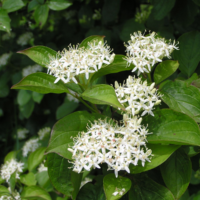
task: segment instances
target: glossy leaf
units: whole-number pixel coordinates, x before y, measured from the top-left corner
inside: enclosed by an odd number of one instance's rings
[[[29,12],[36,9],[40,4],[39,3],[37,0],[31,0],[31,1],[28,5],[28,12]]]
[[[4,159],[4,163],[7,163],[5,162],[12,160],[10,159],[15,159],[17,155],[18,151],[12,151],[10,152],[6,155]]]
[[[4,0],[3,3],[2,8],[5,9],[9,14],[9,12],[13,12],[18,10],[22,8],[24,5],[25,7],[25,5],[22,0],[14,0],[16,1],[10,0]]]
[[[49,7],[45,4],[43,5],[39,5],[36,9],[34,13],[34,18],[36,22],[39,26],[41,28],[44,26],[47,20],[49,12]]]
[[[68,115],[57,122],[54,126],[51,133],[51,137],[49,142],[49,146],[48,146],[46,151],[47,153],[51,153],[53,152],[58,154],[64,157],[64,158],[71,159],[72,154],[67,149],[73,145],[73,138],[77,136],[77,134],[81,131],[85,131],[86,129],[87,124],[91,121],[96,120],[102,117],[102,115],[98,114],[89,114],[88,112],[84,111],[79,111]]]
[[[52,185],[47,171],[40,171],[42,172],[38,172],[36,175],[36,179],[38,183],[39,186],[49,192],[49,191],[53,191],[54,190],[53,185]]]
[[[10,22],[11,20],[8,15],[6,11],[7,10],[1,9],[0,10],[0,30],[5,31],[9,33],[10,33]]]
[[[35,105],[33,100],[31,98],[28,103],[24,105],[20,106],[19,105],[19,109],[21,113],[25,118],[29,118],[31,115],[34,109],[34,105]]]
[[[170,145],[152,144],[147,144],[147,147],[152,150],[152,154],[155,155],[151,158],[151,162],[146,161],[144,168],[141,163],[140,161],[137,166],[131,165],[129,166],[131,174],[135,174],[150,170],[160,165],[166,161],[171,155],[171,154],[177,150],[180,146],[174,145]]]
[[[115,55],[114,61],[110,64],[102,68],[96,72],[95,72],[91,78],[90,82],[92,82],[98,78],[105,75],[109,74],[116,73],[123,71],[127,71],[133,69],[134,67],[133,65],[127,66],[127,61],[124,60],[125,56],[121,55]]]
[[[5,196],[10,196],[10,192],[9,192],[8,188],[2,185],[0,185],[0,197],[4,195]]]
[[[178,199],[183,195],[187,188],[190,182],[191,173],[192,169],[191,162],[188,156],[184,151],[180,149],[172,154],[168,160],[161,165],[161,167],[160,167],[163,179],[167,187],[172,193],[176,199]]]
[[[83,47],[88,48],[89,46],[88,47],[88,42],[94,42],[95,41],[98,45],[98,42],[102,41],[100,42],[104,43],[104,37],[106,36],[94,35],[89,37],[88,37],[82,41],[80,45],[79,44],[79,48]]]
[[[177,70],[179,65],[178,61],[168,60],[161,62],[156,68],[154,72],[154,82],[157,84],[161,82],[170,76]]]
[[[163,100],[170,108],[175,110],[186,114],[192,117],[195,121],[200,122],[200,91],[196,88],[193,86],[188,86],[186,82],[178,80],[174,81],[170,81],[163,86],[160,92],[163,94],[162,98]]]
[[[149,178],[147,177],[142,178],[144,179],[136,180],[138,181],[134,184],[132,184],[132,186],[129,192],[129,200],[147,200],[145,199],[154,200],[174,200],[174,198],[172,194],[168,189],[161,185],[155,182]]]
[[[182,35],[181,36],[178,40],[179,40],[179,49],[178,51],[174,51],[174,57],[176,61],[177,59],[180,65],[179,68],[184,74],[188,76],[188,77],[192,75],[196,68],[200,60],[200,53],[199,49],[200,43],[200,33],[197,31],[191,31],[193,32],[186,33]]]
[[[147,137],[148,142],[151,143],[173,144],[184,145],[193,145],[200,146],[200,131],[198,126],[196,122],[191,118],[188,115],[168,109],[163,109],[155,112],[154,113],[155,116],[148,116],[144,118],[144,124],[148,124],[148,128],[149,130],[152,134]]]
[[[24,174],[20,175],[20,182],[26,185],[27,186],[37,185],[36,184],[35,175],[31,172],[27,174]]]
[[[73,195],[74,200],[79,190],[80,185],[82,178],[82,173],[80,174],[78,174],[72,171],[72,164],[66,159],[54,153],[50,153],[52,154],[48,154],[47,158],[48,162],[48,172],[52,183],[57,190],[63,194],[70,196],[71,192]],[[76,177],[73,179],[74,174]],[[59,170],[59,175],[58,173]]]
[[[119,199],[130,190],[131,186],[131,180],[128,178],[119,176],[117,179],[113,173],[111,174],[109,174],[104,177],[103,182],[104,190],[106,195],[106,199],[112,200],[116,200]],[[120,192],[122,189],[126,189],[125,190],[121,196],[119,193],[115,196],[114,197],[113,193],[119,190]]]
[[[153,0],[153,6],[152,13],[154,17],[155,20],[160,20],[164,18],[171,10],[174,7],[176,0],[167,0],[169,1],[161,0]]]
[[[98,84],[100,85],[95,85],[87,89],[83,92],[81,96],[83,99],[88,101],[94,104],[109,105],[118,108],[124,109],[124,108],[119,102],[116,95],[114,88],[108,85],[102,84]]]
[[[35,47],[28,48],[24,50],[16,52],[19,53],[23,54],[27,56],[35,62],[40,65],[44,67],[48,67],[47,66],[50,62],[50,58],[53,57],[55,58],[57,54],[57,52],[47,47],[43,46],[33,46]]]
[[[44,153],[46,149],[46,147],[42,147],[38,149],[30,154],[28,158],[28,167],[29,171],[31,171],[35,169],[44,159]]]
[[[24,90],[20,90],[18,93],[17,98],[17,103],[21,106],[22,106],[28,103],[28,102],[31,98],[31,93],[28,91]]]
[[[45,200],[52,200],[49,194],[43,189],[38,186],[31,186],[24,188],[21,194],[22,199],[30,199]]]
[[[44,94],[51,93],[68,93],[68,90],[66,86],[63,82],[59,81],[59,82],[55,84],[54,81],[55,81],[55,77],[46,73],[38,72],[29,75],[21,80],[21,81],[13,86],[12,87],[11,89],[18,89],[29,90],[40,93]]]
[[[67,8],[73,4],[69,1],[67,0],[49,0],[47,4],[50,9],[53,10],[57,11],[66,9]]]

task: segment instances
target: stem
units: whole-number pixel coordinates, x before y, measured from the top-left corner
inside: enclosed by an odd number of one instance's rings
[[[151,74],[149,73],[147,73],[148,78],[150,82],[152,82],[151,78]]]

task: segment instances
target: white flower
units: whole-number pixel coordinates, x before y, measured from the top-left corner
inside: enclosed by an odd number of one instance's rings
[[[24,139],[26,138],[26,134],[29,133],[29,129],[28,131],[26,128],[22,128],[17,130],[17,135],[19,140]]]
[[[38,172],[47,171],[48,171],[48,168],[44,166],[44,162],[43,164],[42,162],[38,168]]]
[[[25,68],[23,68],[22,73],[23,77],[25,77],[29,75],[30,74],[35,73],[39,71],[42,71],[43,68],[39,65],[35,64],[36,65],[29,66]]]
[[[150,72],[153,65],[159,62],[162,62],[163,57],[167,57],[170,58],[170,54],[172,53],[174,49],[178,50],[178,48],[175,43],[167,43],[164,38],[155,38],[156,34],[157,33],[153,32],[149,35],[147,36],[141,35],[143,34],[139,31],[131,35],[131,40],[128,41],[128,44],[125,45],[126,49],[127,55],[125,59],[129,67],[131,63],[132,64],[135,65],[132,71],[133,72],[137,71],[138,75],[145,72],[148,73]]]
[[[155,83],[153,83],[149,86],[148,86],[146,81],[142,82],[140,78],[135,78],[131,76],[129,76],[125,83],[121,86],[116,82],[115,83],[115,88],[116,96],[117,96],[120,103],[123,104],[126,110],[126,113],[132,114],[133,116],[137,114],[142,111],[143,111],[141,115],[142,117],[146,114],[154,115],[152,111],[153,110],[155,105],[157,105],[162,102],[159,99],[160,95],[157,93],[157,89],[155,88],[154,87]]]
[[[18,162],[14,159],[10,159],[12,160],[6,162],[6,163],[2,165],[1,170],[1,175],[2,179],[4,179],[8,182],[12,174],[16,172],[16,178],[19,179],[20,179],[19,174],[21,171],[22,173],[24,163]]]
[[[27,32],[23,34],[18,38],[17,43],[18,44],[22,46],[29,44],[28,43],[31,39],[32,37],[33,39],[33,33],[29,32]]]
[[[88,171],[92,168],[100,168],[100,163],[108,163],[108,170],[114,170],[115,176],[118,177],[118,172],[121,170],[125,170],[130,174],[129,165],[132,164],[137,165],[139,160],[142,161],[142,166],[145,161],[150,162],[151,151],[145,151],[146,147],[146,135],[150,134],[146,128],[141,125],[141,120],[134,116],[124,115],[123,126],[114,125],[114,121],[100,120],[96,121],[90,126],[87,127],[87,132],[82,132],[78,137],[74,138],[74,146],[68,149],[68,151],[72,152],[72,157],[74,160],[72,163],[74,164],[73,171],[80,173],[84,169]]]
[[[122,196],[124,194],[125,190],[125,188],[121,188],[123,189],[116,188],[115,190],[116,190],[113,194],[113,196],[119,195],[118,194]]]
[[[89,182],[92,182],[92,179],[87,177],[85,179],[81,181],[81,183],[80,188],[81,188],[86,184]]]
[[[15,37],[15,33],[11,33],[9,34],[7,33],[3,35],[2,38],[3,41],[11,39]]]
[[[4,53],[6,54],[2,54],[0,57],[0,67],[2,67],[6,65],[8,61],[8,60],[11,56],[11,53]]]
[[[45,136],[49,135],[49,134],[51,130],[49,127],[46,127],[44,128],[40,130],[39,129],[38,135],[40,140],[42,140]]]
[[[39,139],[38,138],[36,139],[31,139],[25,143],[22,149],[23,155],[24,157],[28,157],[27,156],[29,152],[33,152],[41,145],[38,143]]]
[[[61,80],[65,83],[69,83],[72,79],[75,83],[78,83],[75,77],[77,75],[81,74],[85,74],[86,79],[89,79],[89,74],[95,72],[101,68],[105,63],[107,65],[114,61],[114,54],[110,54],[112,51],[109,46],[106,45],[101,42],[94,41],[88,43],[89,48],[81,48],[80,49],[78,45],[72,47],[71,45],[70,45],[68,50],[64,49],[61,53],[59,52],[56,57],[51,58],[51,61],[48,66],[48,73],[56,77],[56,79],[54,83],[56,83],[60,80]]]

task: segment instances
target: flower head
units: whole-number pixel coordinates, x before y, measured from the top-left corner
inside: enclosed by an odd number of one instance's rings
[[[16,178],[19,179],[20,179],[19,174],[21,171],[22,173],[24,163],[18,162],[14,159],[10,159],[12,160],[6,162],[6,163],[2,165],[1,170],[1,175],[2,179],[4,179],[8,182],[10,178],[13,173],[16,173]]]
[[[26,134],[29,133],[29,129],[28,131],[26,128],[22,128],[17,130],[17,135],[19,140],[24,139],[26,138]]]
[[[33,152],[41,145],[38,143],[39,139],[38,138],[36,139],[31,139],[27,141],[24,145],[22,149],[23,155],[24,157],[28,157],[27,156],[29,152]]]
[[[27,32],[23,34],[18,38],[17,43],[18,44],[22,46],[29,44],[28,43],[31,39],[32,37],[33,39],[33,33],[29,32]]]
[[[109,46],[106,45],[101,42],[94,41],[88,43],[88,48],[80,47],[78,45],[74,46],[69,45],[68,51],[67,49],[65,49],[55,57],[51,58],[51,61],[48,66],[48,74],[53,75],[57,78],[56,79],[54,83],[56,83],[60,80],[61,80],[65,83],[67,83],[71,81],[71,80],[77,83],[75,76],[81,74],[85,74],[86,79],[88,79],[90,73],[93,73],[101,68],[103,64],[110,64],[113,60],[114,54],[112,55],[110,54],[112,51]]]
[[[42,71],[42,67],[40,65],[34,64],[36,65],[29,66],[25,68],[23,68],[22,73],[23,77],[25,77],[29,75],[30,74],[35,73],[39,71]]]
[[[42,162],[38,168],[38,172],[47,171],[49,169],[43,165],[45,164],[43,163]]]
[[[8,61],[11,56],[11,53],[4,53],[6,54],[2,54],[0,57],[0,68],[6,65]]]
[[[170,54],[172,53],[174,49],[178,50],[178,48],[175,43],[167,43],[165,39],[163,38],[156,38],[156,33],[154,32],[146,36],[142,35],[143,34],[139,31],[131,35],[131,40],[128,41],[128,44],[125,45],[126,49],[127,55],[125,59],[129,67],[131,63],[132,64],[134,65],[132,72],[138,71],[138,75],[145,72],[148,73],[150,72],[153,65],[159,62],[162,62],[163,57],[167,57],[170,58]]]
[[[48,135],[49,135],[49,134],[51,130],[49,127],[46,127],[44,128],[40,130],[39,129],[38,135],[40,140],[41,140]]]

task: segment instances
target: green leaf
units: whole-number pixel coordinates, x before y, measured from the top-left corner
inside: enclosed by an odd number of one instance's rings
[[[9,186],[11,190],[11,192],[14,192],[16,183],[16,172],[14,172],[10,177],[9,181],[8,182]]]
[[[147,144],[148,149],[151,149],[154,156],[151,158],[151,162],[146,161],[144,168],[141,163],[140,161],[137,166],[131,165],[129,166],[131,174],[135,174],[150,170],[160,165],[168,159],[174,151],[175,151],[181,146],[174,145],[170,145],[152,144]]]
[[[130,41],[130,34],[134,34],[132,33],[139,31],[143,31],[145,30],[145,26],[144,25],[139,23],[135,21],[135,18],[131,18],[133,19],[130,19],[126,21],[125,22],[123,25],[122,29],[120,33],[120,36],[121,40],[127,42],[129,39]]]
[[[22,54],[23,54],[27,56],[35,62],[40,65],[44,67],[48,67],[46,66],[50,63],[50,59],[53,58],[55,58],[57,54],[57,52],[47,47],[43,46],[33,46],[35,47],[28,48],[24,50],[16,52]]]
[[[71,6],[73,4],[67,0],[51,0],[47,2],[48,7],[52,10],[59,11],[59,10],[63,10]]]
[[[114,174],[109,174],[104,177],[103,182],[104,190],[106,195],[106,199],[113,200],[115,200],[119,199],[130,190],[131,186],[131,182],[129,178],[119,176],[117,179]],[[118,191],[120,192],[122,189],[126,189],[125,190],[121,196],[119,193],[116,196],[113,195],[114,192]]]
[[[38,172],[36,175],[36,179],[38,183],[38,185],[44,189],[49,192],[49,191],[53,191],[53,189],[54,191],[53,186],[50,181],[49,176],[47,171],[41,171],[43,172]]]
[[[59,155],[65,157],[63,158],[71,159],[72,154],[67,149],[73,145],[73,137],[76,137],[79,132],[81,131],[85,131],[86,129],[87,124],[91,121],[96,120],[102,117],[102,115],[98,114],[89,114],[88,112],[84,111],[79,111],[68,115],[57,122],[54,126],[51,133],[51,137],[49,142],[49,146],[48,146],[46,151],[47,153],[51,153],[53,152],[59,154]]]
[[[4,187],[6,186],[0,185],[0,197],[3,196],[10,196],[10,192],[9,192],[8,188]]]
[[[157,84],[161,82],[170,76],[177,70],[179,65],[178,61],[167,60],[162,62],[156,67],[156,68],[154,72],[154,82]]]
[[[2,8],[5,9],[9,14],[9,12],[13,12],[18,10],[22,8],[24,5],[25,7],[25,5],[22,0],[14,0],[16,1],[10,0],[3,0],[3,3]]]
[[[170,81],[164,85],[160,91],[163,95],[162,98],[163,100],[170,108],[175,110],[186,114],[192,117],[196,122],[200,122],[200,91],[196,88],[193,86],[188,86],[186,82],[178,80],[174,81]]]
[[[94,104],[107,105],[109,105],[118,108],[124,109],[124,108],[119,102],[116,95],[114,88],[108,85],[102,84],[98,84],[100,85],[95,85],[87,89],[83,92],[81,96],[83,99],[88,101]]]
[[[1,9],[0,10],[0,30],[5,31],[9,33],[10,33],[10,22],[11,20],[8,15],[6,11],[7,10]]]
[[[49,10],[48,6],[45,4],[43,5],[39,5],[36,9],[34,13],[34,18],[38,26],[39,25],[41,29],[45,24],[47,20],[48,16]]]
[[[59,82],[55,84],[54,82],[56,78],[53,76],[45,73],[39,72],[37,72],[29,75],[21,80],[21,81],[13,86],[12,87],[11,89],[17,89],[30,90],[36,92],[45,94],[50,93],[67,93],[69,92],[66,86],[63,82],[59,81]]]
[[[147,139],[149,143],[158,143],[167,144],[188,145],[193,145],[200,146],[200,131],[198,126],[196,122],[191,118],[188,115],[168,109],[163,109],[162,110],[158,110],[153,114],[156,116],[147,116],[143,119],[144,124],[148,124],[148,128],[149,130],[152,134],[148,135]]]
[[[179,68],[181,71],[182,72],[189,77],[192,75],[197,67],[200,60],[200,53],[199,49],[200,43],[200,33],[197,31],[193,31],[184,34],[178,39],[179,43],[179,49],[178,51],[174,51],[174,59],[178,61],[180,65]]]
[[[110,64],[102,68],[93,74],[91,78],[90,83],[91,83],[96,79],[100,77],[108,74],[117,73],[123,71],[127,71],[132,69],[135,67],[132,65],[131,64],[128,68],[127,65],[127,61],[124,60],[125,56],[121,55],[115,55],[114,61]]]
[[[38,186],[30,186],[25,188],[24,188],[21,194],[21,197],[24,199],[28,199],[26,200],[30,199],[45,200],[52,200],[49,194],[43,189]]]
[[[28,168],[30,172],[34,170],[44,159],[44,153],[46,149],[46,147],[43,147],[39,148],[35,151],[30,154],[28,158]]]
[[[164,18],[171,10],[174,7],[176,0],[167,0],[169,1],[161,0],[153,0],[153,6],[152,13],[154,17],[155,20],[160,20]]]
[[[19,106],[19,109],[22,114],[25,118],[29,118],[31,115],[34,109],[34,105],[35,105],[33,100],[31,98],[28,103],[22,106]]]
[[[15,159],[17,155],[18,151],[12,151],[10,152],[6,155],[4,159],[4,163],[7,163],[5,162],[12,160],[10,159]]]
[[[22,106],[28,103],[31,98],[31,93],[25,90],[21,90],[18,92],[17,99],[17,103],[21,106]]]
[[[24,174],[20,175],[20,182],[26,185],[27,186],[37,185],[36,184],[35,175],[31,172],[27,174]]]
[[[174,198],[172,194],[168,189],[161,185],[155,182],[149,178],[148,177],[144,177],[143,179],[136,180],[136,184],[132,184],[131,190],[129,192],[129,200],[150,200],[174,200]]]
[[[39,104],[40,104],[40,103],[42,100],[44,96],[45,95],[40,93],[34,92],[32,92],[32,97],[34,101],[35,102]]]
[[[100,42],[104,43],[104,38],[105,36],[94,35],[94,36],[87,37],[87,38],[83,40],[79,46],[79,48],[83,47],[88,48],[89,46],[88,47],[88,42],[94,42],[95,41],[98,45],[98,42],[102,41]]]
[[[29,12],[36,9],[40,4],[39,4],[38,0],[32,0],[28,5],[28,12]]]
[[[173,153],[168,160],[161,165],[161,167],[160,167],[163,179],[167,187],[172,193],[176,199],[178,199],[183,195],[187,188],[190,182],[190,180],[192,169],[191,162],[187,154],[181,149],[179,149],[179,150]]]
[[[70,194],[74,191],[77,193],[74,196],[74,200],[79,190],[80,185],[82,177],[82,173],[80,174],[76,174],[77,176],[75,180],[72,179],[73,174],[75,174],[76,173],[72,171],[72,164],[66,159],[54,153],[52,153],[47,155],[48,167],[48,172],[52,183],[57,190],[63,194],[70,196]],[[75,191],[74,188],[77,187],[79,189],[77,190]],[[59,170],[59,174],[58,172]]]

